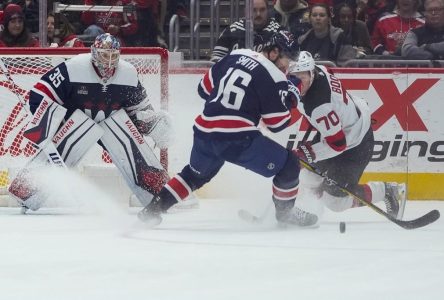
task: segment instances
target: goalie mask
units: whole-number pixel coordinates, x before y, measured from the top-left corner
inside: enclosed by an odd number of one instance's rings
[[[92,46],[91,45],[92,62],[97,69],[102,79],[107,80],[112,77],[117,66],[119,61],[120,53],[120,43],[117,38],[108,33],[97,36]]]

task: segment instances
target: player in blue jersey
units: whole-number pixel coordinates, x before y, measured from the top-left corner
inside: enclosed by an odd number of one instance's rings
[[[279,31],[272,36],[269,43],[261,53],[246,49],[235,50],[218,62],[205,74],[198,87],[199,94],[205,102],[203,112],[195,119],[194,132],[194,141],[189,164],[185,167],[165,185],[157,196],[137,215],[141,220],[153,226],[162,222],[161,214],[167,211],[174,204],[185,199],[193,191],[200,188],[214,177],[226,161],[245,168],[265,177],[273,177],[272,196],[276,209],[276,217],[278,222],[295,225],[311,225],[317,223],[317,217],[295,208],[294,204],[298,190],[299,162],[296,154],[263,135],[257,127],[261,120],[272,132],[277,132],[287,127],[291,117],[289,109],[290,105],[288,94],[289,85],[285,74],[287,70],[290,57],[296,53],[298,46],[292,35],[286,31]]]
[[[154,110],[143,87],[139,81],[136,67],[120,58],[120,45],[117,39],[108,33],[97,36],[91,48],[91,53],[78,55],[56,66],[45,74],[35,85],[30,92],[29,104],[33,116],[24,136],[36,144],[40,150],[32,162],[33,166],[39,162],[51,162],[55,156],[60,156],[59,164],[63,162],[68,167],[74,167],[96,142],[105,147],[130,188],[143,205],[147,205],[168,179],[168,175],[146,142],[144,136],[149,136],[158,148],[166,148],[171,140],[171,122],[166,112]],[[35,186],[29,175],[34,168],[27,166],[10,186],[9,191],[24,207],[36,210],[44,203],[45,193]]]

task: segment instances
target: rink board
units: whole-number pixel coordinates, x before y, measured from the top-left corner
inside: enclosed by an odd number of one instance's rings
[[[444,185],[437,184],[444,181],[444,122],[443,113],[444,69],[403,68],[377,69],[358,69],[336,68],[334,72],[348,92],[354,96],[362,97],[368,102],[371,109],[376,142],[373,159],[361,181],[382,180],[404,182],[408,183],[408,198],[417,200],[444,199]],[[172,164],[173,172],[179,171],[188,160],[191,147],[193,119],[200,113],[203,104],[197,93],[197,84],[206,70],[193,69],[188,72],[183,70],[170,75],[170,87],[171,111],[180,110],[181,116],[179,120],[181,129],[189,125],[190,129],[183,134],[172,149],[170,159],[176,157]],[[293,111],[295,121],[287,130],[269,136],[285,146],[290,143],[296,145],[303,136],[307,126],[301,119],[298,111]],[[214,195],[214,191],[226,191],[226,187],[221,188],[211,184],[200,192],[204,196],[217,197],[221,195]],[[227,183],[231,182],[229,178],[238,174],[225,174]],[[218,184],[226,181],[217,179]]]
[[[441,115],[443,110],[444,69],[342,69],[333,69],[351,95],[365,98],[371,107],[376,143],[373,160],[368,167],[361,181],[380,180],[406,182],[408,186],[408,199],[444,199],[444,185],[438,184],[444,181],[444,119]],[[188,163],[193,137],[192,127],[196,116],[202,111],[203,103],[197,93],[197,86],[206,69],[182,69],[169,74],[169,111],[175,123],[176,142],[169,150],[169,174],[177,173]],[[245,185],[245,178],[249,176],[255,177],[250,183],[257,189],[263,189],[264,193],[271,195],[271,185],[269,181],[263,181],[256,175],[238,168],[224,166],[216,178],[199,192],[200,196],[212,198],[224,198],[228,194],[239,195]],[[304,134],[306,127],[297,111],[293,111],[296,122],[279,134],[269,135],[284,146],[290,144],[296,145]],[[108,171],[98,170],[93,177],[102,180]],[[0,174],[0,187],[4,186],[6,177]],[[128,192],[123,188],[123,193]]]

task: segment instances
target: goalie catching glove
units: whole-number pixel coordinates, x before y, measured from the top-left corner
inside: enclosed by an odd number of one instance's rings
[[[151,137],[157,148],[164,149],[171,145],[173,140],[173,133],[172,122],[171,118],[167,112],[161,110],[157,111],[149,110],[144,110],[136,113],[135,124],[141,134]]]

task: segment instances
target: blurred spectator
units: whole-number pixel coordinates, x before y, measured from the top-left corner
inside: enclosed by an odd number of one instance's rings
[[[58,24],[59,30],[57,36],[55,33],[55,18],[54,13],[50,12],[47,17],[47,31],[48,45],[51,47],[83,47],[85,46],[81,40],[75,35],[75,31],[74,26],[70,24],[68,20],[64,14],[59,14],[60,24]]]
[[[0,32],[3,31],[3,14],[4,16],[3,7],[1,11],[0,9]]]
[[[22,8],[24,15],[25,21],[25,25],[31,33],[38,33],[39,29],[39,4],[38,0],[6,0],[8,1],[3,1],[3,7],[5,7],[9,4],[14,4],[18,5]]]
[[[300,46],[300,50],[304,50],[310,52],[315,60],[328,60],[341,64],[347,60],[356,58],[358,52],[351,45],[346,43],[344,33],[342,29],[330,25],[331,17],[331,12],[328,6],[321,4],[315,4],[310,9],[309,16],[312,27],[308,32],[301,36],[298,40]]]
[[[138,13],[138,17],[139,19],[140,11],[146,10],[150,11],[150,14],[153,19],[157,22],[158,22],[159,18],[159,0],[133,0],[133,3],[136,5]]]
[[[334,9],[333,26],[340,28],[344,31],[344,38],[346,43],[352,45],[358,52],[360,56],[364,56],[372,53],[372,49],[370,41],[370,36],[366,24],[360,20],[356,20],[356,8],[345,2],[337,5]]]
[[[253,27],[254,33],[253,50],[260,52],[271,37],[280,27],[280,24],[273,19],[268,17],[268,5],[267,0],[253,0]],[[217,62],[234,49],[245,48],[245,19],[240,19],[242,20],[233,23],[222,32],[215,46],[210,61]]]
[[[23,6],[22,6],[25,17],[26,23],[25,22],[26,28],[27,26],[31,33],[38,33],[39,31],[39,4],[38,0],[25,0]]]
[[[190,20],[188,14],[188,9],[190,1],[188,0],[167,0],[167,11],[165,19],[165,24],[162,24],[166,27],[170,26],[169,25],[169,22],[172,16],[176,14],[178,15],[181,24],[187,25],[188,24]]]
[[[421,0],[397,0],[397,6],[392,12],[384,14],[379,18],[375,25],[375,27],[371,37],[372,46],[375,54],[390,55],[400,55],[400,49],[408,31],[423,25],[424,23],[424,17],[418,12],[419,2]]]
[[[333,8],[335,4],[334,2],[336,1],[332,0],[307,0],[307,3],[309,7],[310,7],[316,4],[324,4],[331,8]],[[342,2],[344,1],[339,1]]]
[[[81,16],[82,12],[78,11],[70,11],[63,15],[65,15],[69,22],[75,29],[75,33],[78,34],[82,34],[86,28],[86,27],[81,21]],[[55,2],[59,2],[60,4],[71,5],[82,5],[84,4],[84,0],[47,0],[47,3],[48,11],[52,11],[54,8],[54,4]]]
[[[85,34],[90,36],[91,40],[104,31],[117,37],[120,41],[122,46],[125,46],[127,38],[137,33],[137,19],[135,6],[132,4],[132,0],[85,0],[85,5],[123,6],[126,6],[129,10],[123,13],[119,12],[96,12],[84,11],[81,16],[82,23],[89,27],[85,30]]]
[[[137,30],[136,34],[130,35],[126,37],[127,46],[148,47],[162,47],[167,48],[166,44],[161,35],[159,27],[158,16],[158,0],[136,0],[137,16]]]
[[[3,15],[3,24],[4,28],[0,35],[0,47],[39,47],[39,41],[33,38],[28,29],[25,25],[25,17],[22,8],[18,5],[14,4],[10,4],[6,6]]]
[[[395,0],[357,0],[357,19],[362,21],[366,23],[368,30],[370,34],[373,32],[374,26],[376,22],[380,17],[383,13],[389,12],[393,10],[395,6]]]
[[[425,8],[424,15],[425,13],[425,25],[411,30],[408,34],[402,46],[402,56],[411,59],[427,59],[444,60],[444,0],[425,0],[424,6]]]
[[[272,17],[282,26],[286,29],[290,31],[294,35],[296,39],[308,31],[311,27],[309,21],[309,11],[307,2],[303,0],[276,0],[276,1],[270,15]]]

